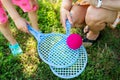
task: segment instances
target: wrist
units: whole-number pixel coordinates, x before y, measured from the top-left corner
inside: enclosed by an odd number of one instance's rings
[[[90,0],[90,4],[95,7],[100,8],[102,5],[102,0]]]
[[[99,8],[102,6],[102,0],[97,0],[97,4],[96,7]]]

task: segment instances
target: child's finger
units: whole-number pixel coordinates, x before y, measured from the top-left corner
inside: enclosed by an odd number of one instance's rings
[[[28,30],[27,27],[25,27],[25,31],[26,33],[29,33],[29,32]],[[27,25],[26,25],[27,26]]]
[[[28,27],[27,29],[28,24],[30,24],[30,22],[28,22],[26,19],[25,21],[26,23],[25,30],[28,34],[29,32]]]
[[[27,28],[27,24],[26,26],[23,26],[20,30],[26,33],[30,33],[29,32]]]

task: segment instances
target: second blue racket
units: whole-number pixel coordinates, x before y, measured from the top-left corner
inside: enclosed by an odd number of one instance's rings
[[[78,57],[77,62],[70,66],[66,68],[57,68],[53,66],[50,66],[51,71],[57,76],[61,78],[68,79],[76,77],[80,75],[84,70],[86,66],[87,62],[87,53],[84,47],[82,45],[79,49],[79,59]]]

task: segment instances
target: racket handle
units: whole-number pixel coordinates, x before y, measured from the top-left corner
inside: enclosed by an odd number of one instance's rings
[[[27,25],[28,31],[35,37],[38,42],[40,37],[40,32],[39,32],[33,28],[28,24]]]
[[[67,18],[66,23],[66,35],[69,35],[70,33],[71,25],[69,21],[68,20]]]

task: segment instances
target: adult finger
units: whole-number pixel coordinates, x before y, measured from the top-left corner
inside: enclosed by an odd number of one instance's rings
[[[65,21],[66,23],[66,14],[62,13],[61,14],[60,19],[63,27],[66,28]]]
[[[68,21],[69,19],[70,24],[73,24],[72,18],[70,12],[68,12],[67,15]]]

